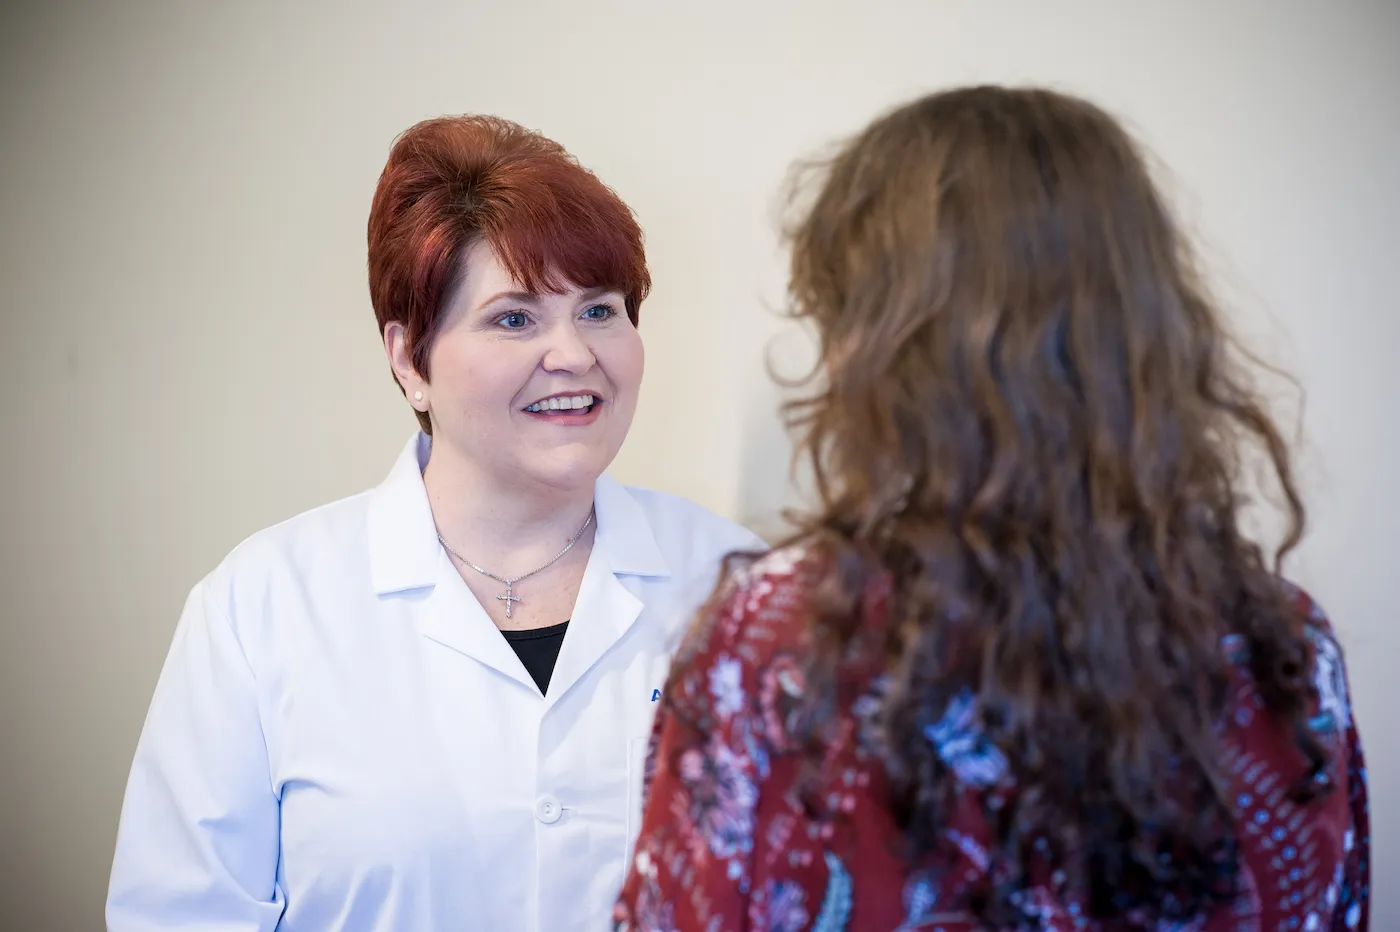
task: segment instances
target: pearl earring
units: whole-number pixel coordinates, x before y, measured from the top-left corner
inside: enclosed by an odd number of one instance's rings
[[[414,401],[422,401],[423,397],[423,393],[420,389],[420,391],[415,391],[414,396]]]

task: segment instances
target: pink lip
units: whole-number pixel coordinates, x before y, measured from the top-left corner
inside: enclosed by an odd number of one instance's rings
[[[596,403],[588,409],[579,409],[578,413],[563,414],[565,413],[524,412],[526,416],[554,426],[569,427],[587,426],[595,422],[601,415],[601,405]]]

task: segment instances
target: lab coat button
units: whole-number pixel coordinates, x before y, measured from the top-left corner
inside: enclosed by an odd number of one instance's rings
[[[558,821],[562,813],[562,808],[558,800],[552,796],[547,795],[538,798],[535,808],[535,813],[538,820],[543,823],[550,824]]]

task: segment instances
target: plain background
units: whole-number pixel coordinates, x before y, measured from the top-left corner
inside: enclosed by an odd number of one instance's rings
[[[1344,639],[1370,758],[1377,880],[1400,875],[1400,690],[1396,582],[1400,567],[1400,512],[1392,486],[1400,464],[1400,323],[1391,282],[1400,245],[1400,4],[1395,0],[1093,0],[584,2],[129,2],[6,4],[0,22],[0,387],[3,644],[0,653],[0,927],[39,930],[98,929],[125,773],[185,592],[237,542],[260,527],[379,482],[414,425],[384,363],[366,292],[364,234],[370,197],[393,136],[423,117],[476,110],[504,114],[559,139],[634,206],[645,228],[657,288],[642,312],[649,364],[640,411],[615,475],[679,493],[762,528],[786,499],[788,452],[763,364],[766,350],[792,361],[806,352],[774,314],[783,297],[777,197],[792,160],[819,152],[884,109],[923,91],[971,81],[1038,82],[1085,94],[1122,116],[1160,157],[1182,217],[1201,241],[1238,329],[1306,386],[1302,465],[1314,521],[1292,572],[1330,608]],[[1400,928],[1400,897],[1381,882],[1374,928]]]

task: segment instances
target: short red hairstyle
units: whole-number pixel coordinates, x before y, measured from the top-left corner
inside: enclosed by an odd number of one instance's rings
[[[570,284],[583,289],[605,288],[623,293],[628,316],[635,325],[650,284],[641,230],[628,205],[557,143],[508,120],[490,116],[468,115],[430,119],[413,126],[395,141],[375,192],[368,222],[368,267],[371,302],[382,334],[389,321],[402,322],[415,369],[427,379],[429,352],[445,311],[465,272],[464,254],[477,242],[484,240],[522,287],[534,293],[558,293]],[[431,431],[427,414],[417,414],[424,431]]]

